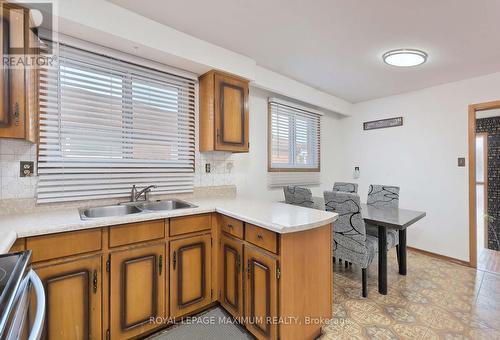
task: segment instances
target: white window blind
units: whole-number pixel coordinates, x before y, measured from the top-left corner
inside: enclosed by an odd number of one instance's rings
[[[132,185],[136,184],[139,189],[151,184],[159,185],[154,191],[159,194],[189,192],[193,190],[195,135],[195,80],[139,66],[65,45],[60,44],[54,48],[58,53],[58,65],[40,70],[40,140],[38,162],[39,182],[37,192],[37,202],[42,203],[128,196]]]
[[[319,171],[320,167],[320,114],[312,111],[308,111],[304,108],[276,99],[270,97],[269,101],[270,119],[270,140],[269,157],[270,171]]]

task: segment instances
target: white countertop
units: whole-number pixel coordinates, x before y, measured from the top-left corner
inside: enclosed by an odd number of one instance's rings
[[[264,200],[237,198],[228,199],[195,199],[188,201],[198,207],[192,208],[158,212],[133,214],[125,216],[100,218],[81,220],[78,209],[71,208],[42,212],[0,216],[0,254],[9,249],[17,237],[25,237],[77,230],[121,224],[211,212],[218,212],[279,233],[289,233],[311,229],[331,223],[337,219],[338,215],[334,213],[291,205],[283,203]]]
[[[16,240],[17,239],[17,235],[15,231],[13,230],[2,229],[4,228],[0,229],[0,254],[4,254],[7,253]]]

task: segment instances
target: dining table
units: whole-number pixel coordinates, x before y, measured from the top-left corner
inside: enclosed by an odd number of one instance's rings
[[[407,275],[407,228],[426,216],[425,212],[386,206],[380,207],[363,203],[361,205],[361,213],[364,221],[378,228],[378,290],[380,294],[387,295],[387,230],[392,228],[398,230],[399,241],[398,245],[399,275]],[[324,209],[324,198],[313,195],[313,207],[317,209]]]
[[[378,207],[366,204],[361,204],[361,213],[365,222],[378,227],[378,290],[380,294],[387,295],[387,229],[390,228],[398,230],[399,241],[398,245],[399,271],[400,275],[407,275],[407,228],[427,215],[425,212],[405,209],[394,207]]]

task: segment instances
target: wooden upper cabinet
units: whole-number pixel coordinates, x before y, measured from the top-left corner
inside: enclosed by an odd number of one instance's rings
[[[101,327],[102,311],[101,307],[102,295],[102,284],[101,255],[94,256],[60,264],[54,264],[34,269],[42,281],[46,291],[46,313],[44,329],[44,338],[57,340],[90,339],[101,339]]]
[[[38,137],[38,70],[32,65],[25,67],[20,66],[10,67],[3,66],[0,78],[0,138],[9,138],[24,139],[36,144]],[[30,55],[38,52],[38,38],[30,28],[31,19],[29,14],[29,10],[15,4],[3,4],[3,16],[0,29],[2,58],[7,55],[17,60],[26,56],[31,60]]]
[[[10,74],[8,69],[4,66],[0,68],[0,128],[8,124],[9,120],[9,116],[10,102],[9,97],[10,93],[9,88],[9,76]],[[9,23],[7,20],[5,13],[0,13],[0,34],[0,57],[3,59],[8,54],[9,34]]]
[[[247,329],[258,339],[277,339],[278,324],[275,322],[278,315],[277,308],[278,301],[277,278],[277,260],[261,251],[247,246],[245,249],[245,262],[247,278],[245,284],[245,316],[248,321],[246,325]]]
[[[197,236],[171,241],[170,245],[170,317],[178,317],[187,314],[209,304],[211,300],[211,234]]]
[[[200,89],[199,94],[200,106],[200,151],[214,151],[249,152],[249,109],[248,105],[249,89],[248,81],[238,77],[215,71],[210,71],[200,77],[199,81]]]
[[[221,240],[220,257],[221,264],[219,265],[221,277],[221,288],[220,301],[223,307],[233,315],[234,317],[239,318],[243,317],[243,245],[242,241],[237,240],[226,236],[223,236]]]
[[[166,298],[165,244],[158,244],[135,248],[110,254],[110,333],[111,339],[126,339],[137,336],[162,325],[149,322],[151,317],[164,317]]]

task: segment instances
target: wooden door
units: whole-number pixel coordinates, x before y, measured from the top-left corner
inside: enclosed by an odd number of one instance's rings
[[[242,242],[225,236],[223,236],[221,240],[220,259],[221,262],[219,267],[221,271],[221,290],[220,301],[223,307],[235,317],[239,318],[243,316],[243,285],[242,262],[243,246]]]
[[[215,73],[215,113],[216,135],[215,149],[221,151],[248,152],[249,148],[248,141],[249,126],[248,117],[248,82],[237,78]]]
[[[207,305],[211,302],[211,234],[204,235],[175,240],[170,242],[170,317],[176,317],[183,315]]]
[[[151,318],[165,316],[166,287],[165,272],[165,244],[157,244],[117,252],[110,255],[110,333],[111,339],[124,339],[136,336],[162,325],[150,322]]]
[[[101,255],[95,256],[64,263],[35,268],[36,272],[44,284],[46,295],[46,315],[44,331],[44,338],[58,340],[101,339],[101,306],[102,284]]]
[[[246,327],[253,335],[259,339],[277,339],[277,332],[278,328],[276,322],[272,319],[277,317],[277,306],[278,298],[276,268],[277,268],[277,260],[261,251],[255,248],[246,246],[245,249],[245,263],[247,275],[245,283],[245,315],[247,322]]]

